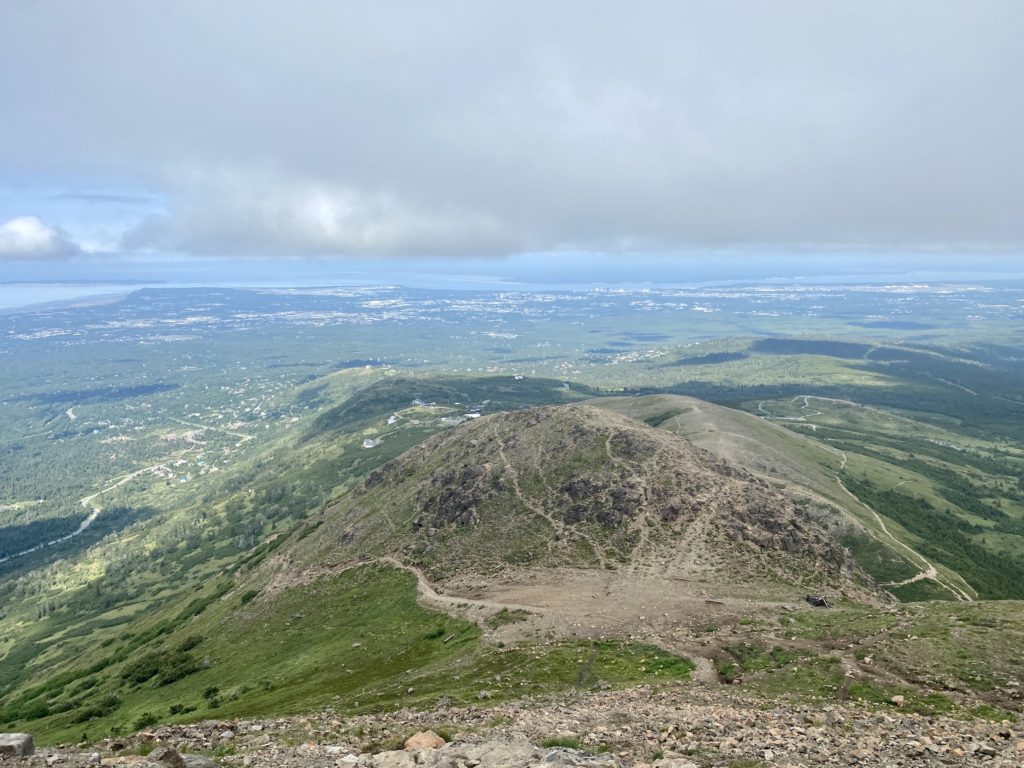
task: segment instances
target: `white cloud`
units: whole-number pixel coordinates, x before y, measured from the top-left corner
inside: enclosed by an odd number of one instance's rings
[[[382,255],[486,253],[507,249],[512,244],[501,225],[479,212],[418,206],[387,192],[372,192],[316,180],[292,179],[276,173],[221,169],[216,172],[195,171],[175,183],[179,204],[169,214],[150,216],[126,235],[122,244],[129,250],[177,251],[202,254],[301,255]]]
[[[60,229],[49,226],[35,216],[22,216],[0,223],[0,259],[25,260],[63,258],[80,253],[80,248],[68,239]]]

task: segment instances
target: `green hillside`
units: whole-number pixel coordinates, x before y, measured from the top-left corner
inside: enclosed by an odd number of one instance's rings
[[[136,478],[101,498],[111,525],[61,551],[9,562],[0,589],[0,729],[34,731],[44,743],[127,732],[151,723],[301,711],[325,704],[350,712],[430,704],[442,697],[468,704],[483,690],[496,699],[582,687],[686,680],[692,648],[721,664],[761,664],[736,650],[737,637],[770,646],[774,599],[795,607],[807,591],[829,590],[868,605],[875,601],[865,571],[904,601],[1015,596],[1017,490],[1009,470],[1021,459],[1011,448],[905,415],[833,401],[778,399],[748,403],[749,413],[674,395],[586,400],[599,393],[552,379],[401,377],[375,370],[351,370],[305,384],[287,395],[311,407],[287,428],[269,435],[234,465],[192,488]],[[544,613],[464,598],[471,580],[493,584],[512,574],[549,573],[554,584],[572,572],[596,573],[609,584],[637,584],[637,596],[666,588],[702,606],[705,593],[726,599],[729,609],[719,624],[686,627],[661,640],[613,628],[603,640],[551,625]],[[971,693],[1000,703],[997,688],[1018,672],[999,661],[993,633],[1017,632],[1011,603],[977,604],[964,614],[974,630],[959,652],[972,658],[962,675],[989,675],[993,688],[962,682]],[[846,642],[853,628],[887,613],[845,601],[827,631],[813,613],[795,637],[809,637],[819,655]],[[925,692],[940,668],[961,658],[936,640],[934,656],[922,660],[912,683]],[[898,610],[905,629],[936,634],[939,606]],[[453,595],[425,601],[415,575],[381,558],[418,569],[437,584],[452,580]],[[822,680],[786,694],[826,690],[831,667],[822,662]],[[909,669],[914,661],[892,650],[884,668]],[[945,514],[955,523],[940,537]]]

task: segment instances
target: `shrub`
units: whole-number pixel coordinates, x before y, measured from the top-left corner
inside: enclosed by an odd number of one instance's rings
[[[72,721],[74,723],[81,723],[106,716],[112,712],[120,705],[120,701],[118,697],[111,695],[107,695],[102,698],[94,705],[79,712]]]
[[[557,747],[573,749],[579,750],[581,746],[580,738],[573,736],[562,736],[558,737],[550,737],[543,740],[540,744],[545,748],[552,748]]]
[[[177,646],[176,650],[183,652],[186,652],[192,650],[203,642],[205,638],[198,635],[192,635],[188,637]]]
[[[157,685],[163,686],[183,678],[199,669],[201,665],[189,654],[183,651],[178,650],[167,652],[156,652],[144,655],[123,670],[121,676],[125,681],[136,684],[140,684],[155,677]]]
[[[135,730],[142,730],[159,722],[159,718],[153,712],[144,712],[134,721],[133,726]]]

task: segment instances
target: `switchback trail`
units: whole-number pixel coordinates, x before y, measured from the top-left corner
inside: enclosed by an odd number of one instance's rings
[[[882,517],[872,508],[846,487],[840,475],[847,466],[848,458],[845,452],[821,442],[821,445],[841,458],[839,469],[833,475],[841,490],[861,507],[871,514],[882,534],[894,544],[908,553],[920,569],[918,573],[902,581],[882,583],[882,587],[898,587],[925,580],[930,580],[952,594],[958,601],[973,601],[973,597],[966,591],[941,574],[932,563],[919,552],[891,533]],[[822,402],[866,409],[895,419],[912,422],[910,419],[869,406],[848,400],[812,395],[797,395],[792,400],[803,401],[802,410],[808,408],[812,399]],[[804,417],[789,418],[772,416],[764,407],[764,400],[758,403],[758,409],[766,419],[789,421],[805,421]],[[812,415],[821,415],[822,411],[817,411]]]
[[[895,544],[907,552],[918,561],[921,571],[905,581],[880,584],[886,587],[897,587],[927,579],[932,581],[953,594],[960,601],[973,601],[973,597],[964,590],[949,581],[940,574],[932,563],[917,551],[891,533],[881,516],[870,506],[864,502],[846,487],[841,478],[840,474],[847,464],[847,457],[845,452],[839,451],[842,457],[840,469],[835,475],[835,479],[844,492],[872,515],[883,534]]]
[[[495,426],[491,431],[498,446],[498,452],[503,466],[509,478],[516,497],[524,507],[548,522],[554,531],[565,537],[570,533],[564,523],[549,512],[541,505],[531,502],[521,490],[518,474],[505,452]],[[571,531],[572,534],[585,541],[592,550],[601,567],[607,567],[607,560],[603,549],[587,534],[581,531]],[[606,446],[610,459],[611,455],[610,449]],[[542,471],[538,466],[538,472]]]

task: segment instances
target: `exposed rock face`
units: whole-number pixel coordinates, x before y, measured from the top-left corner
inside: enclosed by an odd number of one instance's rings
[[[475,524],[479,521],[478,509],[482,505],[490,490],[484,481],[490,468],[479,465],[472,465],[461,468],[445,470],[439,473],[417,493],[416,501],[420,514],[412,523],[418,529],[426,526],[436,528],[452,525],[463,527]]]
[[[34,744],[32,735],[24,733],[0,733],[0,758],[5,757],[25,757],[34,754]]]

